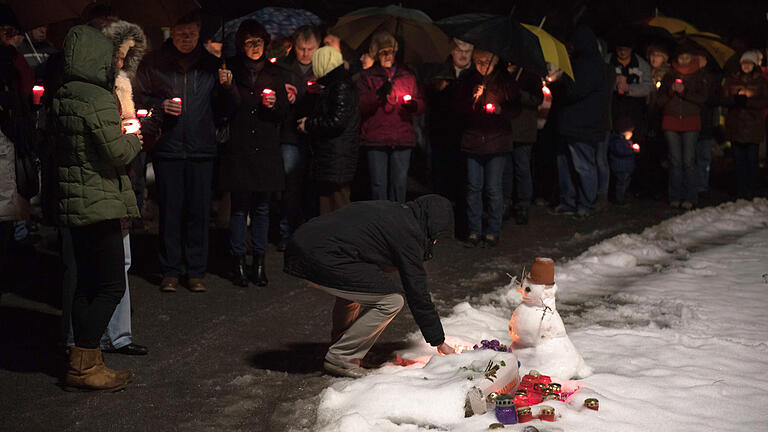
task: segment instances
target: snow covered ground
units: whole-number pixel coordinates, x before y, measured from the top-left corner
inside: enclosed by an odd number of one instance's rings
[[[637,234],[622,235],[603,241],[569,262],[556,262],[556,281],[559,288],[557,306],[572,341],[595,373],[577,382],[563,382],[582,389],[566,402],[550,402],[559,415],[554,424],[537,420],[504,428],[519,431],[529,424],[543,431],[683,431],[768,430],[768,201],[761,199],[750,202],[740,201],[686,213]],[[386,366],[359,380],[339,379],[321,394],[315,430],[348,432],[381,431],[482,431],[497,420],[492,412],[464,418],[464,397],[478,375],[474,372],[496,354],[488,351],[429,358],[435,351],[424,343],[420,334],[413,334],[413,347],[400,354],[420,362],[410,367]],[[511,342],[507,326],[513,310],[520,302],[520,296],[511,285],[455,306],[452,313],[442,319],[449,343],[471,346],[483,339],[497,339],[506,345]],[[522,362],[521,373],[540,368],[545,361],[525,349],[516,353]],[[585,397],[597,397],[601,405],[597,413],[582,406]],[[512,275],[521,269],[509,268]]]

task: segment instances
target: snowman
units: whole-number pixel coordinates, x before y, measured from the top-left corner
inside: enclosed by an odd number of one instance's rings
[[[582,357],[568,336],[563,322],[556,308],[555,299],[557,288],[554,279],[554,261],[549,258],[536,258],[529,273],[523,278],[517,291],[522,294],[522,302],[514,311],[509,323],[509,332],[513,342],[512,346],[524,362],[549,375],[563,379],[582,378],[592,374],[592,370],[585,363]]]

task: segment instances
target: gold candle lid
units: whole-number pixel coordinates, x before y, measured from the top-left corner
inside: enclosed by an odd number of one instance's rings
[[[540,406],[542,416],[543,415],[554,415],[555,411],[555,410],[553,407],[545,405],[541,405],[543,406]]]
[[[527,406],[520,406],[522,407],[518,407],[517,410],[518,415],[530,415],[532,412],[531,407]]]

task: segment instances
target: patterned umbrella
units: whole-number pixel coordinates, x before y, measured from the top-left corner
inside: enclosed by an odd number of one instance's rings
[[[236,19],[229,21],[224,24],[224,55],[229,56],[234,55],[236,51],[234,43],[235,34],[241,23],[248,19],[253,19],[261,23],[270,34],[273,40],[289,36],[299,27],[303,25],[318,25],[322,24],[322,20],[316,15],[306,10],[301,9],[274,7],[266,7]]]

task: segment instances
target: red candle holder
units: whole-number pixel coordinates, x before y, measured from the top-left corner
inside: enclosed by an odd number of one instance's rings
[[[412,96],[409,94],[407,94],[403,96],[403,101],[404,103],[408,103],[412,100]]]
[[[140,128],[140,124],[139,119],[133,118],[123,120],[122,125],[122,130],[123,134],[135,134],[139,132]]]
[[[262,92],[262,102],[265,106],[268,102],[267,101],[267,97],[275,94],[274,90],[266,88]]]
[[[33,102],[36,106],[41,104],[41,99],[45,91],[44,87],[41,85],[34,85],[32,89],[33,98]]]
[[[551,377],[544,375],[540,375],[536,380],[535,382],[538,383],[542,383],[546,385],[550,384],[552,380],[551,381]]]
[[[142,118],[147,116],[149,113],[150,112],[146,109],[140,108],[142,109],[137,109],[136,114],[138,118]]]
[[[273,57],[269,59],[269,62],[272,63],[276,63],[277,59],[276,57]]]
[[[682,84],[683,82],[683,80],[679,78],[675,79],[675,82],[679,84]]]
[[[555,410],[553,407],[547,406],[541,406],[540,408],[540,412],[539,419],[543,421],[554,422],[555,420]]]
[[[495,112],[495,108],[494,104],[490,103],[487,103],[484,108],[487,113],[491,114]]]
[[[306,85],[308,86],[306,87],[311,87],[315,85],[316,83],[313,81],[307,81]]]
[[[523,406],[525,407],[518,407],[517,410],[518,423],[525,423],[530,421],[533,420],[533,417],[531,408],[527,406]]]
[[[640,151],[640,145],[637,143],[633,143],[632,146],[632,148],[635,153],[639,153]]]

